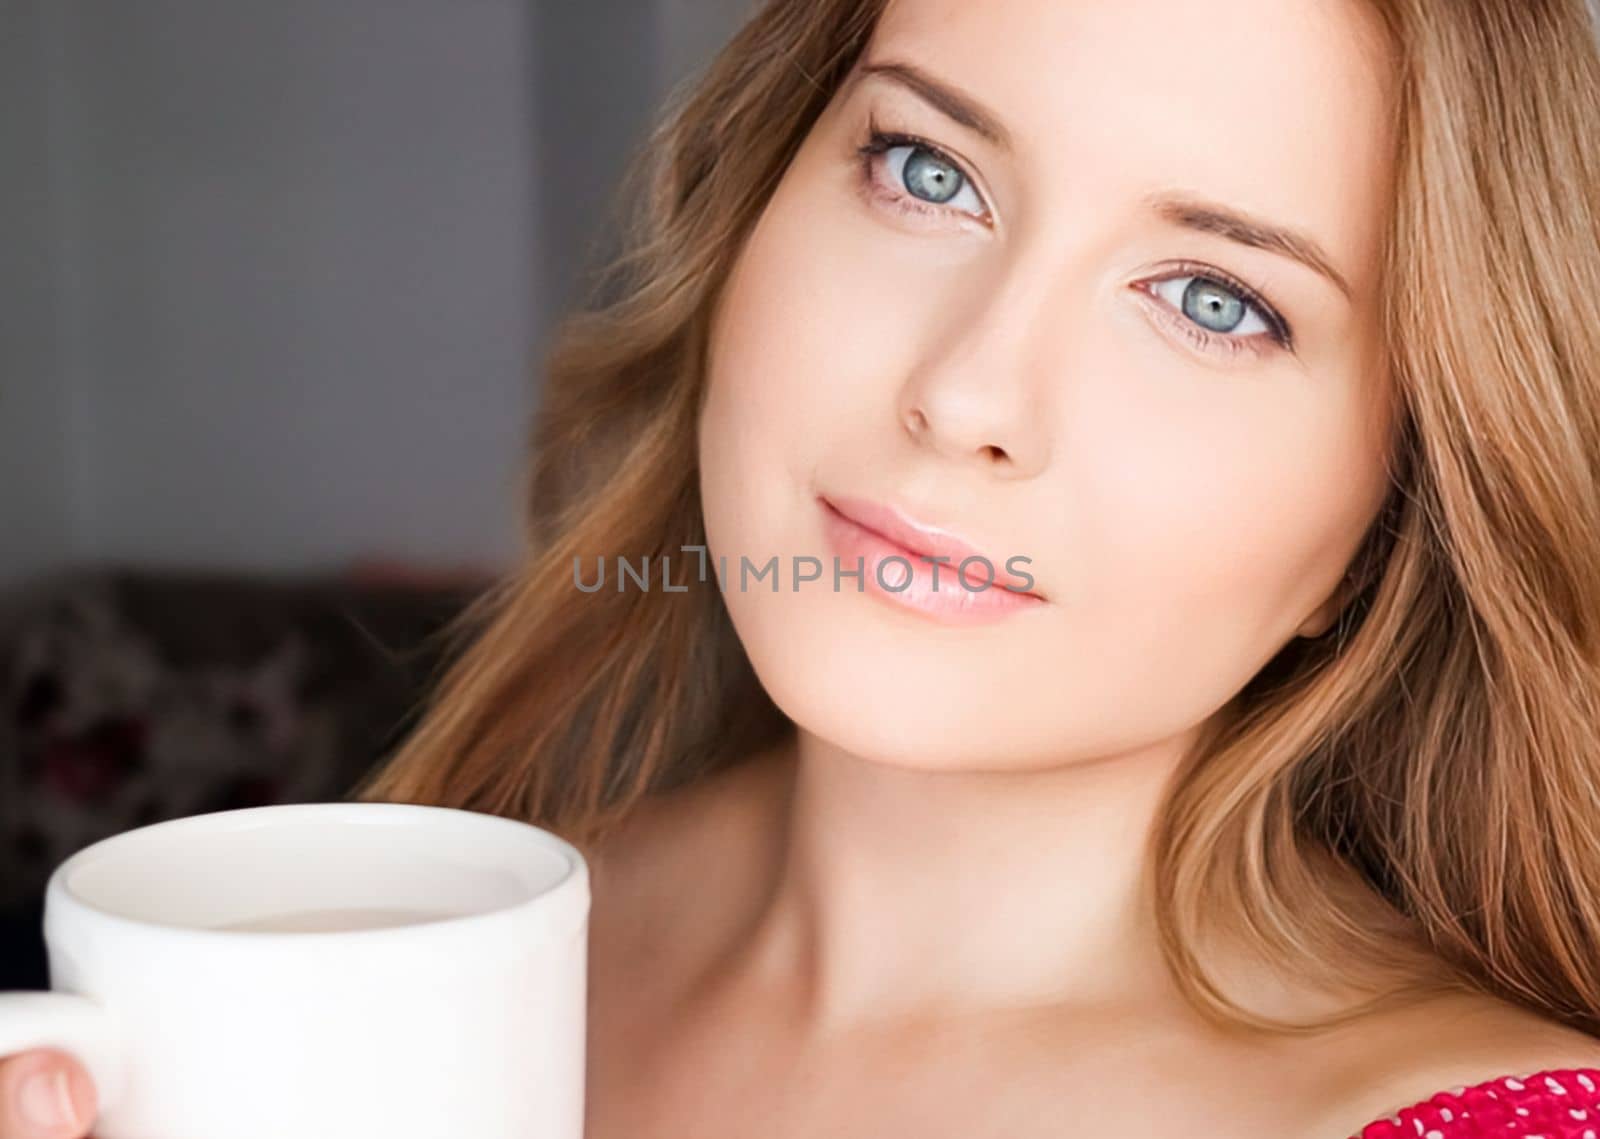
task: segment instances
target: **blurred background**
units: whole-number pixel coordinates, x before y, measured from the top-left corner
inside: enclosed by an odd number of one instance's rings
[[[134,826],[214,809],[341,797],[402,731],[435,663],[437,630],[519,551],[519,475],[544,344],[585,271],[614,248],[616,182],[667,93],[702,68],[755,0],[0,0],[0,988],[46,988],[41,896],[49,870],[82,845]]]

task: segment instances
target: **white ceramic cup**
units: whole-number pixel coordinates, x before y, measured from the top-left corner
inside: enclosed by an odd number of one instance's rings
[[[61,863],[48,881],[44,919],[52,991],[0,993],[0,1056],[44,1046],[65,1049],[86,1064],[101,1097],[95,1139],[581,1139],[584,1117],[586,957],[590,894],[588,868],[577,848],[541,828],[484,813],[403,804],[341,802],[266,806],[184,817],[129,831],[87,846]]]

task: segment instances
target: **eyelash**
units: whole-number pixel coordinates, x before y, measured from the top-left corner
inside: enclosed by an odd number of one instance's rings
[[[1224,271],[1199,263],[1183,262],[1175,267],[1179,272],[1134,286],[1153,302],[1164,321],[1202,350],[1234,356],[1245,350],[1263,354],[1270,349],[1259,342],[1263,336],[1276,348],[1294,351],[1294,335],[1288,323],[1260,291]],[[1261,318],[1269,331],[1245,337],[1211,332],[1175,309],[1146,286],[1174,280],[1185,274],[1221,286],[1236,295]],[[903,193],[885,189],[872,174],[878,157],[893,149],[908,146],[923,150],[958,171],[967,184],[977,190],[964,166],[932,141],[911,133],[881,129],[876,119],[869,116],[865,142],[856,147],[861,188],[875,200],[906,216],[935,217],[954,212],[970,218],[974,215],[917,201]],[[980,224],[992,228],[992,216],[986,208],[982,217],[973,218]]]

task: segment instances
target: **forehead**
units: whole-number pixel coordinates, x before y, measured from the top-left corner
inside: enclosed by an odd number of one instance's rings
[[[1308,231],[1360,280],[1382,235],[1392,159],[1391,84],[1386,42],[1376,15],[1363,0],[1236,0],[1224,5],[1182,0],[889,0],[866,56],[910,62],[965,90],[995,113],[1014,140],[1014,168],[1068,207],[1078,203],[1102,210],[1111,196],[1132,200],[1150,189],[1183,189]]]

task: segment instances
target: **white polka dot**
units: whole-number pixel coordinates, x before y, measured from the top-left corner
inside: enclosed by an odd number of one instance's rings
[[[1506,1077],[1503,1082],[1506,1087],[1515,1090],[1522,1090],[1525,1086],[1521,1081],[1514,1077]]]

